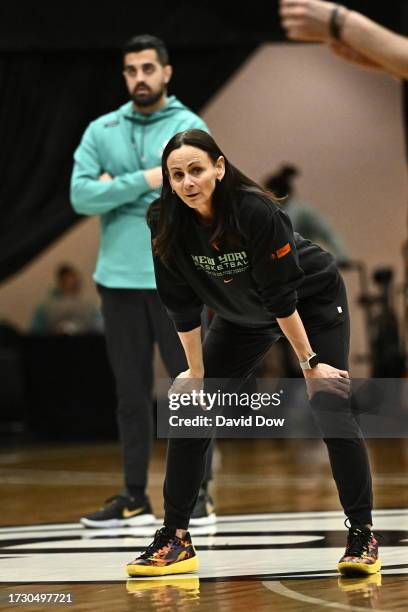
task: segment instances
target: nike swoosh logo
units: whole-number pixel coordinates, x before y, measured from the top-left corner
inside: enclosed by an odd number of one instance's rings
[[[229,280],[224,279],[224,283],[227,284],[233,281],[235,279],[227,279]]]
[[[139,514],[144,510],[144,507],[141,507],[131,511],[126,507],[125,507],[122,512],[124,518],[129,518]]]

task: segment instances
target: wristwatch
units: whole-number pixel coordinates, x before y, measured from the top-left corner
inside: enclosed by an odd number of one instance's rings
[[[312,369],[318,365],[319,361],[318,355],[316,353],[312,353],[312,354],[308,359],[304,361],[300,361],[299,364],[302,370],[307,370]]]

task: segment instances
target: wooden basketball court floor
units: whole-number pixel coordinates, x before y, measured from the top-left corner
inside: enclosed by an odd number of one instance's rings
[[[157,525],[135,529],[86,530],[77,522],[80,516],[99,507],[104,499],[118,492],[122,486],[120,458],[117,446],[112,443],[34,445],[4,448],[0,453],[0,496],[1,500],[0,551],[0,610],[25,609],[29,610],[66,609],[90,611],[171,610],[252,611],[280,610],[291,612],[315,610],[408,610],[408,442],[397,440],[369,441],[376,503],[375,526],[380,533],[383,573],[364,579],[345,579],[337,576],[336,563],[344,548],[346,534],[323,443],[319,441],[285,440],[219,440],[217,446],[212,494],[215,500],[219,519],[216,526],[191,530],[201,561],[200,574],[158,579],[127,579],[123,566],[149,543]],[[150,472],[149,493],[157,516],[161,515],[162,500],[161,495],[165,444],[156,443]],[[41,595],[59,594],[60,603],[45,604],[34,600]]]

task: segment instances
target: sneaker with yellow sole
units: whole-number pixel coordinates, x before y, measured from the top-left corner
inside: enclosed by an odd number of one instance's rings
[[[187,531],[183,538],[176,537],[176,530],[166,527],[164,527],[156,532],[153,542],[149,546],[144,553],[131,562],[126,565],[126,570],[129,576],[133,577],[138,576],[161,576],[175,574],[194,572],[198,570],[199,564],[197,555],[188,532]]]
[[[381,569],[381,562],[378,551],[378,542],[376,538],[369,527],[361,526],[350,526],[345,553],[338,563],[338,569],[341,574],[349,576],[367,574],[375,574]]]

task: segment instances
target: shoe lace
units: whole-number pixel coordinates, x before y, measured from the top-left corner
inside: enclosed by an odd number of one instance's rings
[[[349,532],[346,550],[348,556],[360,557],[363,553],[368,551],[368,546],[371,538],[373,534],[371,530],[363,527],[352,527],[347,525],[347,518],[344,524],[349,530]]]
[[[158,552],[162,549],[169,545],[169,541],[173,540],[175,536],[171,533],[164,527],[156,531],[153,542],[151,543],[145,551],[139,558],[146,559],[150,558],[153,554]]]
[[[371,532],[367,533],[357,529],[351,531],[349,535],[349,540],[347,546],[347,554],[351,556],[360,557],[362,553],[368,551],[368,546],[371,536]]]

